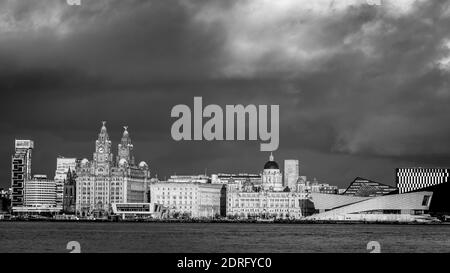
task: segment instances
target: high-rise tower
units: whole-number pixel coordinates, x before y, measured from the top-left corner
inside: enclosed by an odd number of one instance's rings
[[[13,208],[25,205],[24,204],[24,189],[26,181],[31,179],[31,166],[32,150],[34,147],[34,142],[31,140],[15,140],[15,152],[12,158],[12,168],[11,185],[12,189],[11,200],[12,198],[11,205]]]
[[[299,177],[299,161],[297,160],[285,160],[284,163],[284,170],[285,168],[284,175],[284,187],[288,187],[292,191],[296,190],[297,185],[297,181]]]

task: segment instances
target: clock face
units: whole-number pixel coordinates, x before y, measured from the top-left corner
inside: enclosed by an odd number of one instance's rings
[[[104,149],[101,145],[99,148],[99,152],[102,153],[104,152]]]

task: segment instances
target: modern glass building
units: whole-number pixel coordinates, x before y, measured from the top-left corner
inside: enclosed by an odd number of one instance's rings
[[[393,192],[397,190],[397,188],[377,182],[368,179],[357,177],[349,186],[345,191],[343,195],[366,197],[382,196]]]
[[[386,222],[421,222],[438,221],[430,212],[431,205],[434,198],[434,191],[423,189],[419,191],[406,193],[402,194],[398,194],[398,190],[394,187],[358,177],[354,180],[343,194],[336,194],[310,193],[311,201],[313,205],[314,213],[305,219],[323,221],[343,221]]]

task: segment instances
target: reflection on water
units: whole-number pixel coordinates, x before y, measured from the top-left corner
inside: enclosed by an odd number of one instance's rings
[[[450,225],[322,225],[244,224],[149,223],[87,223],[65,222],[0,222],[0,252],[70,252],[66,248],[68,241],[76,241],[80,243],[82,252],[223,252],[227,253],[248,252],[369,252],[366,248],[369,241],[376,241],[380,243],[382,252],[450,252]]]

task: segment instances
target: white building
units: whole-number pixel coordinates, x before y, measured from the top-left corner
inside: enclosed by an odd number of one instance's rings
[[[285,160],[284,163],[284,170],[285,168],[284,175],[284,186],[289,188],[291,191],[295,191],[297,186],[297,182],[299,178],[299,161],[297,160]]]
[[[164,182],[150,184],[150,201],[153,203],[162,205],[168,208],[170,215],[173,216],[176,214],[184,215],[195,218],[202,217],[213,217],[225,214],[225,186],[218,184],[192,183]]]
[[[257,192],[252,191],[248,192],[242,191],[237,191],[230,188],[227,192],[227,216],[229,217],[250,218],[248,217],[261,218],[294,219],[299,219],[303,216],[301,202],[307,198],[307,193],[287,192],[261,191]]]
[[[24,191],[24,206],[19,206],[13,207],[13,212],[20,213],[25,213],[29,214],[38,213],[56,213],[60,211],[56,205],[56,183],[52,180],[48,180],[46,175],[34,175],[32,179],[26,181]]]
[[[112,214],[121,216],[122,219],[126,219],[129,218],[133,219],[140,218],[162,218],[162,217],[166,210],[163,206],[157,204],[151,203],[112,203]]]
[[[428,215],[429,208],[433,192],[424,191],[402,194],[393,194],[381,196],[366,197],[362,197],[346,195],[336,195],[316,193],[311,193],[311,200],[314,205],[315,214],[311,215],[307,219],[313,220],[336,221],[372,221],[377,222],[390,221],[394,222],[433,221],[433,218]]]
[[[234,184],[228,185],[226,197],[227,201],[227,211],[226,213],[228,217],[250,218],[271,218],[298,219],[303,216],[302,207],[303,202],[308,199],[307,193],[296,192],[294,187],[294,191],[283,191],[282,180],[282,175],[275,159],[271,153],[269,160],[264,166],[262,177],[262,184],[256,185],[249,180],[245,181],[241,186]]]

